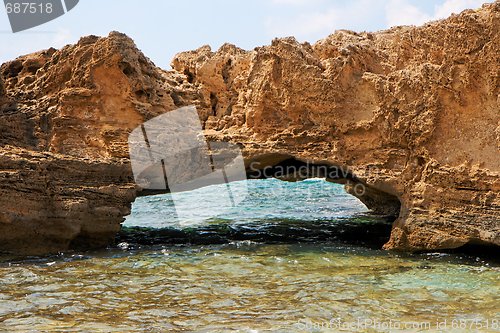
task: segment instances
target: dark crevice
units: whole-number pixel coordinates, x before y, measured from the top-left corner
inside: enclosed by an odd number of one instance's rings
[[[443,253],[457,255],[464,255],[477,260],[483,260],[495,265],[500,265],[500,257],[499,246],[490,244],[468,243],[466,244],[454,249],[442,249],[438,252]],[[426,254],[432,251],[418,251],[414,254]],[[431,252],[436,252],[435,250]]]
[[[184,70],[184,75],[186,75],[188,83],[193,83],[194,81],[194,75],[187,69]]]
[[[23,64],[20,62],[22,61],[15,60],[8,64],[8,66],[4,69],[3,76],[6,78],[14,78],[18,76],[19,74],[23,69]]]
[[[352,173],[339,167],[321,163],[313,164],[301,161],[291,157],[272,165],[265,165],[260,169],[256,164],[252,165],[258,167],[250,169],[247,174],[249,179],[258,179],[275,178],[285,180],[297,181],[312,178],[325,178],[329,180],[334,180],[343,179],[354,180],[355,178]]]
[[[224,66],[222,72],[222,77],[225,84],[228,84],[229,80],[229,72],[231,68],[232,62],[231,58],[230,60],[229,58],[228,60]]]
[[[232,101],[228,106],[224,114],[224,115],[229,116],[232,114],[232,111],[234,103]]]
[[[178,107],[183,105],[181,104],[183,104],[180,97],[179,96],[176,92],[172,91],[171,93],[170,91],[170,97],[171,97],[174,104],[174,105]]]
[[[31,65],[27,67],[27,71],[31,74],[36,74],[36,73],[41,66],[39,65]]]
[[[131,65],[129,63],[125,62],[120,62],[119,66],[124,74],[127,76],[131,76],[135,71]]]
[[[215,93],[210,93],[210,99],[212,114],[214,116],[218,115],[217,114],[218,99]]]

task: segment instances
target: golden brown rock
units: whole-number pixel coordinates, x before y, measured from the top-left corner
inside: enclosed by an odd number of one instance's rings
[[[348,192],[356,182],[366,185],[367,191],[360,199],[376,212],[398,214],[387,249],[411,250],[453,248],[469,243],[500,245],[500,5],[499,1],[420,27],[399,27],[375,33],[337,32],[313,45],[288,38],[273,40],[272,45],[245,51],[227,43],[214,53],[207,47],[179,54],[173,60],[173,72],[156,68],[123,34],[111,33],[108,38],[87,37],[58,51],[53,49],[21,57],[1,66],[0,175],[0,250],[31,252],[55,251],[78,245],[103,245],[111,240],[139,190],[134,184],[128,159],[127,137],[131,130],[148,119],[185,105],[196,104],[209,139],[241,143],[247,166],[256,161],[262,166],[283,163],[308,163],[343,167],[356,178],[347,184]],[[346,179],[331,179],[342,183]]]

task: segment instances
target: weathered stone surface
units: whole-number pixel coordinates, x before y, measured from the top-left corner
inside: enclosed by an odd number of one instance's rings
[[[500,1],[419,27],[399,27],[375,33],[337,32],[313,45],[298,42],[292,38],[276,39],[269,45],[247,52],[227,43],[214,53],[207,47],[179,54],[172,60],[174,71],[164,71],[154,66],[124,34],[112,33],[107,38],[85,37],[76,44],[57,50],[52,49],[21,57],[1,66],[0,103],[0,250],[39,253],[83,245],[99,246],[110,242],[140,189],[134,184],[128,159],[127,136],[137,125],[158,115],[185,105],[196,104],[208,138],[241,144],[247,165],[258,160],[260,166],[308,162],[317,165],[339,166],[355,176],[355,182],[347,185],[348,192],[357,181],[367,186],[367,193],[359,198],[375,211],[390,213],[400,210],[386,249],[411,250],[453,248],[469,243],[500,245],[500,33]]]

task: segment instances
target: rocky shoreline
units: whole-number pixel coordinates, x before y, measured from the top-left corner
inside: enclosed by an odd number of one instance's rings
[[[385,248],[404,251],[450,249],[469,244],[500,245],[500,33],[500,6],[497,2],[419,27],[398,27],[374,33],[337,32],[314,44],[300,43],[292,38],[276,39],[269,45],[246,51],[227,43],[214,53],[208,46],[176,55],[172,62],[173,70],[167,71],[157,67],[139,51],[132,40],[117,31],[104,38],[90,36],[59,50],[51,49],[20,57],[0,67],[0,252],[37,254],[62,251],[74,247],[102,247],[112,242],[140,189],[134,182],[128,154],[127,138],[130,132],[144,122],[166,112],[188,105],[196,105],[207,137],[214,141],[226,141],[241,145],[246,165],[256,161],[261,167],[292,163],[320,164],[345,168],[368,190],[359,199],[376,212],[400,210]]]

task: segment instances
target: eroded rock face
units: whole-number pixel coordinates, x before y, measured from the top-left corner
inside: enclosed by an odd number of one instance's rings
[[[186,105],[196,105],[209,139],[241,144],[247,165],[256,161],[264,165],[275,165],[290,160],[343,167],[356,176],[356,181],[366,185],[367,193],[359,198],[375,211],[390,212],[402,205],[386,249],[412,250],[454,248],[469,243],[500,245],[500,177],[500,3],[496,2],[422,27],[400,27],[376,33],[337,32],[313,45],[298,43],[294,38],[276,39],[271,45],[245,51],[227,43],[215,53],[207,47],[179,54],[173,60],[173,71],[162,71],[144,57],[129,38],[119,33],[111,33],[107,38],[85,37],[78,44],[21,57],[1,66],[0,105],[0,250],[31,252],[56,251],[79,245],[103,245],[109,243],[140,188],[134,184],[128,159],[127,136],[139,124],[158,115]]]

